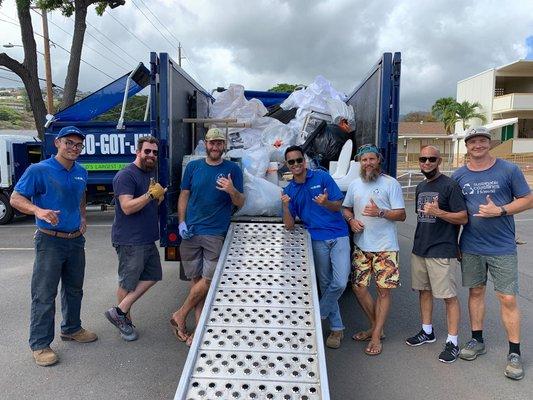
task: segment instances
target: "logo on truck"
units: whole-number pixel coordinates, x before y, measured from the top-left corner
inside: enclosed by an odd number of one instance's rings
[[[149,133],[138,133],[134,134],[116,133],[107,133],[95,134],[87,133],[85,139],[85,147],[81,153],[81,155],[128,155],[136,153],[136,144],[139,137],[145,136],[149,136]]]

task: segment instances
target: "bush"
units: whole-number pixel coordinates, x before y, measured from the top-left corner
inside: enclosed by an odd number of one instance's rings
[[[23,118],[19,112],[4,106],[0,106],[0,121],[15,122],[19,121]]]

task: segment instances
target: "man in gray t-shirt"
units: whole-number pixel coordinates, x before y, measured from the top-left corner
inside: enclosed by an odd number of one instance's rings
[[[119,329],[121,337],[127,341],[137,340],[138,335],[133,326],[130,314],[131,307],[142,295],[158,281],[162,280],[162,271],[159,252],[155,243],[159,238],[157,213],[159,204],[163,199],[166,190],[154,180],[154,172],[157,164],[158,148],[158,140],[150,135],[138,139],[135,161],[116,174],[113,183],[114,193],[116,198],[115,217],[112,228],[112,243],[116,250],[119,261],[118,273],[119,277],[119,283],[117,291],[117,306],[112,307],[105,312],[107,319]]]

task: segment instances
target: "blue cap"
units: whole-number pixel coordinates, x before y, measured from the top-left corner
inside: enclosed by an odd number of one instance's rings
[[[75,135],[79,137],[84,140],[85,139],[85,135],[83,134],[81,130],[74,126],[66,126],[68,127],[63,127],[59,132],[56,138],[58,139],[64,137],[72,135]]]
[[[366,144],[361,146],[360,146],[356,155],[356,157],[359,157],[366,153],[374,153],[378,155],[379,156],[381,156],[379,149],[375,145],[371,144]]]

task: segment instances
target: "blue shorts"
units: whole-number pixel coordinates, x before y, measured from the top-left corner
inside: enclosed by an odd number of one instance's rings
[[[120,287],[128,291],[134,291],[140,281],[160,281],[162,278],[162,270],[159,252],[157,247],[154,243],[147,245],[112,245],[115,247],[119,261],[118,274]]]

